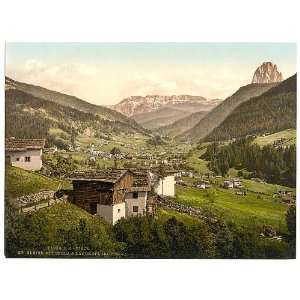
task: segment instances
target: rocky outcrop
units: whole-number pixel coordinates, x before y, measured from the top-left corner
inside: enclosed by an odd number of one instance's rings
[[[252,81],[252,83],[260,83],[258,84],[267,83],[274,83],[282,81],[283,79],[282,73],[278,71],[277,66],[276,64],[272,64],[272,62],[264,62],[262,65],[257,68],[254,74]]]
[[[119,103],[110,107],[117,111],[129,117],[136,115],[155,111],[161,108],[166,107],[172,107],[186,105],[192,105],[200,104],[208,108],[203,110],[210,110],[208,109],[215,106],[222,101],[218,99],[207,100],[206,98],[200,96],[184,95],[174,95],[170,96],[154,95],[149,95],[147,96],[132,96],[127,98],[123,100]]]

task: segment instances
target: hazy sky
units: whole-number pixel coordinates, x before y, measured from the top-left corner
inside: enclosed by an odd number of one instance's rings
[[[17,80],[38,85],[61,92],[73,95],[93,103],[103,105],[114,104],[131,95],[147,95],[154,94],[167,95],[182,94],[199,95],[209,98],[227,98],[241,86],[250,83],[255,70],[263,61],[270,61],[276,63],[284,78],[288,77],[296,73],[296,44],[286,43],[238,43],[234,44],[224,43],[7,43],[6,48],[6,75]]]

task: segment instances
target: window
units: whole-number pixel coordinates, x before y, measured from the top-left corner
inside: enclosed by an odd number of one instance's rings
[[[133,198],[138,198],[138,192],[133,192]]]
[[[17,156],[16,161],[20,161],[20,157],[18,157]]]
[[[118,209],[118,213],[122,212],[121,211],[121,209]]]
[[[133,206],[133,212],[138,212],[138,206]]]
[[[25,158],[25,162],[30,162],[31,161],[31,157],[30,156],[26,156]]]

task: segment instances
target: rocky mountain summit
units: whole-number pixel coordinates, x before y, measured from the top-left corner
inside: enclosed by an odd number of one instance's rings
[[[129,117],[136,115],[155,111],[163,107],[179,107],[189,105],[199,105],[203,106],[203,110],[209,110],[213,107],[217,105],[221,100],[217,99],[209,100],[201,96],[183,95],[173,95],[169,96],[155,95],[149,95],[145,96],[133,96],[126,98],[119,103],[111,107],[117,111]]]
[[[252,83],[272,83],[281,82],[283,79],[282,73],[278,71],[277,66],[278,65],[271,63],[273,62],[264,62],[262,65],[257,68],[254,74],[252,81]]]

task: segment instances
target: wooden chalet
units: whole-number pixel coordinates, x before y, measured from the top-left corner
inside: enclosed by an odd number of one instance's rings
[[[147,174],[137,173],[133,173],[132,171],[121,169],[116,169],[112,170],[106,170],[94,172],[74,173],[71,179],[73,184],[73,198],[76,205],[84,209],[90,213],[99,215],[114,225],[120,218],[124,218],[133,215],[142,215],[146,213],[146,205],[148,193],[151,189]]]

